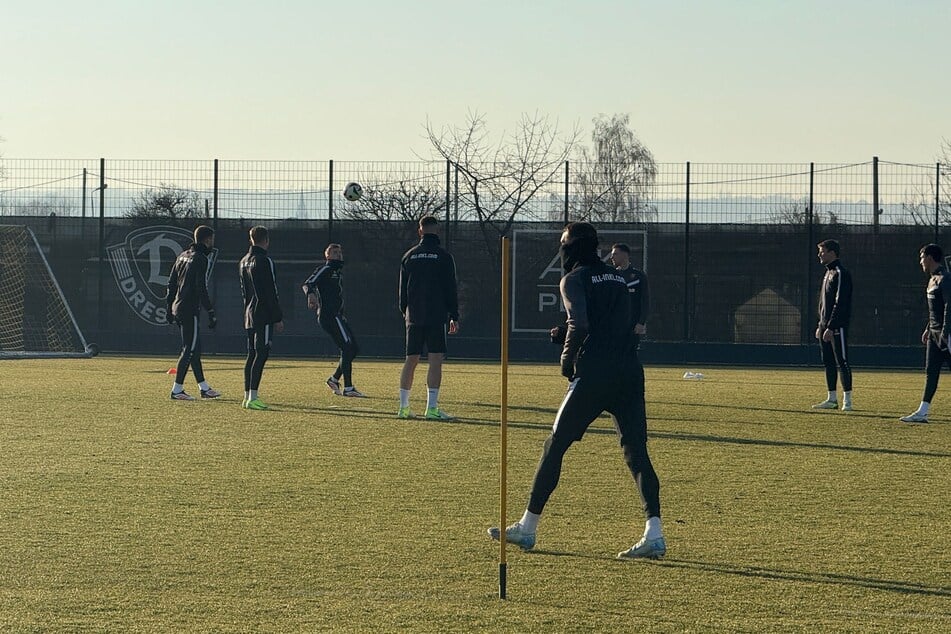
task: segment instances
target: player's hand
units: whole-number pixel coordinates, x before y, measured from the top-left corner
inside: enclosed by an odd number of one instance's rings
[[[929,332],[926,328],[926,330],[922,332],[921,339],[922,344],[927,344],[929,339]]]
[[[636,324],[634,330],[635,334],[640,335],[645,335],[647,331],[646,326],[646,324]]]
[[[570,381],[573,380],[575,372],[574,363],[562,356],[561,367],[561,373],[564,377]]]
[[[214,310],[208,310],[208,326],[209,330],[214,330],[217,325],[217,321],[216,314]]]
[[[166,324],[170,326],[178,326],[178,321],[175,316],[170,312],[166,312]]]
[[[274,324],[276,333],[282,333],[284,330],[284,325],[283,321],[279,321]]]
[[[833,332],[832,330],[827,328],[823,333],[822,338],[823,341],[827,342],[831,342],[833,337]]]
[[[316,310],[318,307],[317,297],[313,294],[307,294],[307,303],[308,309],[312,310]]]
[[[459,330],[459,322],[450,319],[449,324],[448,334],[452,335],[457,333]]]
[[[550,329],[549,333],[550,335],[550,339],[552,343],[560,345],[564,344],[565,339],[566,335],[566,329],[562,326],[557,326]]]
[[[817,328],[815,334],[815,338],[818,340],[820,340],[822,336],[822,332],[821,328]]]

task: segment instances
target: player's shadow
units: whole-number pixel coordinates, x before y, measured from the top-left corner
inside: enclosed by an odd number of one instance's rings
[[[565,557],[600,560],[613,560],[624,565],[641,565],[646,564],[695,570],[762,579],[840,585],[875,589],[910,594],[934,596],[951,596],[951,587],[833,573],[809,572],[752,566],[716,563],[682,559],[666,558],[659,560],[640,560],[636,562],[628,560],[618,560],[612,556],[572,552],[536,549],[526,552],[527,555]]]

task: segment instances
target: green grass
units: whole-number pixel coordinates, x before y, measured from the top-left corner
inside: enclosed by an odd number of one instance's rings
[[[446,367],[441,407],[463,420],[447,423],[395,420],[398,362],[356,362],[357,386],[374,398],[354,401],[332,396],[323,384],[331,362],[274,359],[267,368],[261,394],[275,409],[256,413],[239,408],[243,359],[206,359],[208,377],[225,395],[219,402],[169,402],[169,359],[103,357],[90,360],[13,361],[0,363],[0,631],[143,631],[746,631],[938,632],[951,630],[951,386],[940,387],[931,425],[909,427],[896,421],[918,404],[924,373],[856,371],[855,413],[813,412],[808,407],[825,395],[822,371],[704,368],[704,382],[682,381],[683,368],[647,368],[651,454],[660,476],[668,557],[659,562],[615,561],[614,554],[635,542],[644,526],[638,497],[606,418],[566,456],[563,476],[540,525],[537,552],[508,551],[508,601],[497,599],[498,547],[484,535],[498,516],[498,379],[496,366],[452,362]],[[509,520],[521,514],[539,453],[566,386],[554,366],[513,366],[510,379]],[[419,368],[412,408],[423,410],[425,368]]]

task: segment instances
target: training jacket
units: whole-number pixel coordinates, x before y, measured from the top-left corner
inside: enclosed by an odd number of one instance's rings
[[[208,256],[210,249],[202,243],[192,243],[188,248],[181,252],[172,267],[167,284],[166,299],[168,314],[180,320],[197,316],[202,308],[209,312],[214,310],[207,290]]]
[[[302,288],[305,296],[312,293],[316,295],[318,300],[318,319],[332,319],[343,312],[342,270],[343,260],[327,260],[317,266],[312,274],[303,284]]]
[[[835,330],[849,325],[851,313],[852,287],[851,275],[841,264],[840,260],[836,259],[826,265],[826,272],[823,279],[819,299],[818,313],[819,317],[819,328]]]
[[[650,298],[648,280],[646,273],[630,265],[626,268],[618,271],[625,279],[631,303],[632,314],[631,317],[633,324],[646,324],[649,317],[650,309]]]
[[[617,372],[619,362],[626,359],[633,345],[631,306],[626,279],[614,268],[598,260],[589,264],[578,265],[562,278],[560,285],[562,299],[567,315],[567,331],[562,356],[562,373],[568,376],[567,368],[574,364],[574,376]]]
[[[432,325],[445,324],[447,320],[458,321],[459,317],[455,263],[453,258],[445,249],[441,248],[438,236],[434,234],[424,234],[419,243],[404,254],[400,267],[399,306],[407,325]]]
[[[239,266],[241,289],[245,307],[245,329],[251,329],[283,321],[282,311],[279,302],[274,265],[266,250],[258,246],[252,245],[248,253],[241,259]]]
[[[951,333],[951,320],[949,320],[951,308],[951,276],[943,265],[935,270],[929,279],[926,292],[929,311],[929,320],[927,328],[930,336],[942,349],[949,349],[949,342],[948,338]]]

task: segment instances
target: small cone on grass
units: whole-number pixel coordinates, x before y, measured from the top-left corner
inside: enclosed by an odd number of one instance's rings
[[[175,367],[171,367],[167,372],[168,375],[176,375],[177,373],[177,368]]]

